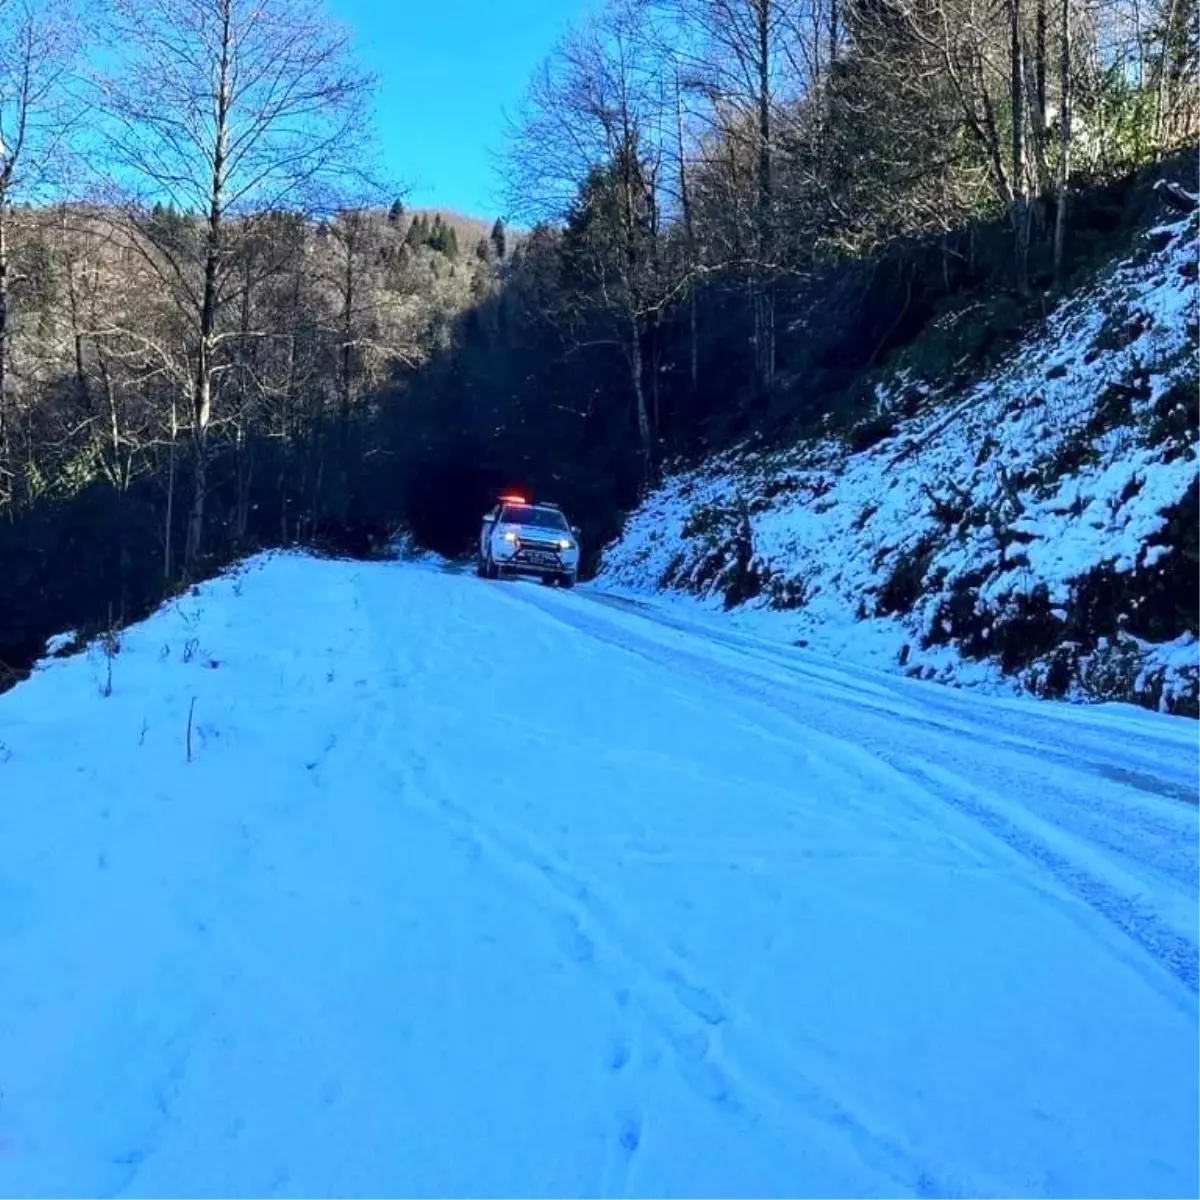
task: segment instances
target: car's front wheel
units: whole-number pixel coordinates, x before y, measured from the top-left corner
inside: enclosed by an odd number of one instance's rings
[[[558,580],[560,586],[564,588],[570,588],[575,585],[577,576],[572,572],[561,574]]]

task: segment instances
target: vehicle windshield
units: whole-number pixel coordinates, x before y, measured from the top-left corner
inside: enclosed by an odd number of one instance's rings
[[[526,505],[506,505],[503,511],[501,520],[508,523],[565,531],[569,529],[563,514],[557,510]]]

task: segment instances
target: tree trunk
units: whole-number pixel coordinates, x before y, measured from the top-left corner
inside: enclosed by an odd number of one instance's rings
[[[203,539],[204,511],[207,487],[208,450],[207,433],[211,415],[211,381],[206,366],[206,356],[202,353],[194,400],[192,443],[193,489],[185,551],[185,566],[192,566],[199,554]]]
[[[757,24],[758,110],[758,275],[753,291],[757,381],[760,398],[766,398],[773,386],[775,347],[774,324],[774,305],[769,274],[772,268],[773,244],[770,50],[771,0],[759,0],[756,9]]]
[[[1047,15],[1046,0],[1037,0],[1036,13],[1035,48],[1035,83],[1036,103],[1042,128],[1046,126],[1047,100]]]
[[[0,187],[0,465],[6,459],[9,437],[9,398],[8,394],[9,338],[9,321],[8,230],[9,200],[6,187]]]
[[[1027,82],[1025,107],[1032,130],[1031,140],[1036,181],[1035,193],[1030,199],[1031,211],[1036,209],[1039,225],[1044,223],[1044,202],[1054,188],[1054,178],[1050,170],[1046,152],[1049,144],[1049,136],[1046,113],[1044,66],[1038,60],[1038,53],[1036,49],[1031,56],[1025,46],[1023,50],[1025,77]],[[1039,0],[1038,21],[1044,21],[1043,0]],[[1039,29],[1039,36],[1045,35]]]
[[[106,361],[102,355],[101,360],[102,381],[108,409],[111,459],[110,478],[116,492],[117,555],[118,567],[118,592],[123,615],[128,596],[131,561],[127,521],[127,491],[130,473],[128,456],[123,454],[122,413],[114,383]]]
[[[172,568],[175,481],[176,475],[176,453],[178,433],[177,404],[175,395],[172,390],[171,399],[171,432],[168,459],[167,499],[164,526],[164,557],[163,574],[164,582],[169,583],[172,575]]]
[[[1162,144],[1164,120],[1167,103],[1167,83],[1169,71],[1168,65],[1171,49],[1172,36],[1178,0],[1171,0],[1167,13],[1166,21],[1162,35],[1162,47],[1158,62],[1155,95],[1154,136],[1156,147]]]
[[[288,516],[290,495],[288,465],[297,448],[293,444],[296,352],[300,307],[301,271],[294,267],[292,278],[292,292],[284,390],[281,417],[281,440],[283,451],[280,457],[278,485],[279,489],[281,517],[281,541],[287,545],[289,538],[289,523]],[[306,467],[302,467],[298,495],[302,508]],[[303,464],[307,459],[307,446],[302,436],[300,459]]]
[[[698,306],[695,282],[694,279],[689,285],[690,378],[692,397],[694,401],[698,392]]]
[[[641,346],[640,325],[636,313],[631,309],[628,314],[629,334],[629,357],[632,383],[635,397],[637,425],[643,460],[643,480],[648,482],[652,458],[652,430],[649,417],[643,378],[643,359]]]
[[[106,356],[101,350],[100,361],[100,370],[109,417],[112,463],[110,476],[115,486],[120,487],[119,473],[122,448],[122,438],[120,416],[115,389]]]
[[[754,313],[754,331],[759,400],[767,400],[773,388],[775,357],[775,312],[773,288],[769,279],[759,277],[755,282],[753,299]]]
[[[250,421],[246,382],[251,376],[250,366],[254,357],[250,335],[252,326],[255,253],[253,247],[249,247],[244,255],[243,264],[240,322],[241,336],[236,354],[240,365],[238,393],[239,411],[235,429],[235,470],[236,494],[233,542],[239,550],[245,543],[250,505],[250,483],[252,470],[251,451],[247,435],[247,427]]]
[[[643,460],[643,487],[648,482],[652,457],[653,437],[644,384],[644,367],[641,340],[643,320],[642,292],[640,287],[637,237],[638,223],[635,202],[635,176],[638,171],[636,143],[627,124],[623,131],[619,162],[621,175],[621,221],[623,242],[623,269],[624,315],[628,328],[628,356],[635,399],[637,425]]]
[[[1071,11],[1070,0],[1060,0],[1061,5],[1060,110],[1060,143],[1058,191],[1058,200],[1055,225],[1053,259],[1055,280],[1061,277],[1066,230],[1070,173],[1069,154],[1070,148],[1072,104],[1072,78],[1070,29]]]
[[[355,293],[354,261],[357,236],[357,228],[352,224],[346,235],[345,249],[346,255],[343,289],[342,337],[339,378],[338,457],[338,485],[337,512],[342,521],[347,518],[350,468],[349,459],[349,429],[353,384],[353,328]],[[352,213],[347,220],[352,223],[358,219]]]
[[[1009,0],[1010,28],[1010,85],[1012,130],[1011,149],[1011,172],[1013,197],[1012,218],[1015,237],[1015,273],[1017,289],[1023,296],[1028,290],[1028,255],[1029,225],[1028,202],[1025,176],[1023,46],[1020,24],[1021,17],[1020,0]]]
[[[212,387],[216,341],[215,336],[218,305],[217,280],[222,248],[223,196],[228,148],[232,27],[232,0],[220,0],[222,15],[222,41],[216,93],[216,108],[203,293],[200,311],[198,357],[192,400],[193,456],[193,494],[185,556],[186,566],[192,566],[202,546],[208,463],[208,433],[212,411]]]
[[[651,421],[653,430],[657,432],[659,437],[663,436],[660,376],[661,374],[661,314],[656,310],[652,315],[648,331],[650,350]]]
[[[686,266],[689,276],[688,287],[690,355],[690,379],[691,395],[694,402],[698,389],[698,336],[697,303],[695,280],[697,260],[696,243],[691,196],[687,172],[687,161],[684,149],[681,86],[677,68],[676,73],[676,120],[677,152],[679,167],[679,189],[687,258]]]
[[[74,364],[77,394],[83,412],[90,416],[93,408],[92,396],[85,365],[85,340],[79,313],[80,306],[75,274],[75,262],[69,251],[66,251],[66,274],[68,290],[68,298],[74,355]],[[64,245],[69,241],[66,229],[66,211],[65,206],[61,209],[60,215]]]
[[[247,533],[252,469],[249,447],[244,425],[239,422],[235,439],[237,491],[234,532],[235,542],[238,547],[244,546]]]

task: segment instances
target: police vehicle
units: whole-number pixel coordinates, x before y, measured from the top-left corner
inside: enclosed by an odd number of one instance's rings
[[[494,579],[512,575],[535,575],[548,584],[557,582],[562,587],[572,587],[577,580],[579,564],[578,529],[571,527],[558,505],[542,502],[534,503],[517,494],[499,496],[497,505],[484,516],[478,547],[478,573],[485,578]]]

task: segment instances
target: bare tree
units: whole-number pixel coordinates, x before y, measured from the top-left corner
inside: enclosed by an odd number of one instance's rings
[[[1072,13],[1070,0],[1059,0],[1061,16],[1060,31],[1060,83],[1058,189],[1054,236],[1053,259],[1055,279],[1061,277],[1067,222],[1068,191],[1070,179],[1071,121],[1073,100],[1071,42],[1071,19]]]
[[[734,163],[753,163],[752,245],[750,287],[754,324],[756,383],[761,394],[770,393],[774,380],[776,350],[774,277],[779,266],[775,190],[780,123],[790,103],[802,92],[806,83],[794,40],[799,27],[796,0],[681,0],[681,12],[693,58],[692,77],[709,99],[722,139],[744,145],[731,148]]]
[[[73,13],[64,0],[0,0],[0,467],[4,463],[10,435],[11,351],[11,212],[15,196],[32,202],[44,198],[47,187],[59,178],[73,124],[80,110],[68,92],[78,45],[78,32]]]
[[[349,432],[353,413],[365,391],[382,383],[388,371],[398,365],[418,366],[421,352],[411,320],[404,319],[397,287],[388,285],[389,251],[395,252],[400,242],[398,231],[386,221],[382,208],[349,207],[342,209],[323,227],[325,252],[319,271],[333,298],[328,308],[333,320],[328,332],[336,352],[338,503],[343,513],[350,490]]]
[[[1024,68],[1024,42],[1022,37],[1020,0],[1008,0],[1008,11],[1010,42],[1010,108],[1011,152],[1010,175],[1012,183],[1012,220],[1015,236],[1016,283],[1019,291],[1026,292],[1028,284],[1029,209],[1026,187],[1025,134],[1025,115],[1024,104],[1026,84]]]
[[[957,110],[959,128],[971,138],[985,166],[991,190],[1010,220],[1014,237],[1015,276],[1020,290],[1026,287],[1030,213],[1026,124],[1039,122],[1038,75],[1036,63],[1027,71],[1025,15],[1020,0],[1008,0],[1000,7],[983,0],[885,0],[884,4],[859,16],[857,27],[861,50],[892,82],[898,103],[925,117],[940,112],[945,95]],[[956,130],[945,130],[953,139]]]
[[[693,400],[698,390],[699,382],[699,350],[697,294],[696,277],[699,264],[699,252],[695,219],[689,180],[691,165],[688,161],[684,130],[683,91],[678,64],[674,76],[675,124],[676,141],[675,148],[679,214],[682,226],[687,276],[687,294],[689,314],[689,378]]]
[[[509,163],[511,210],[535,218],[566,219],[573,264],[587,277],[590,295],[617,319],[615,342],[625,352],[647,478],[653,455],[654,423],[646,389],[644,344],[649,324],[683,285],[681,280],[664,280],[659,252],[662,172],[670,115],[666,78],[636,6],[619,3],[566,39],[542,68],[529,95],[523,119],[515,129]]]
[[[106,120],[104,129],[112,163],[125,190],[125,209],[141,253],[157,267],[186,326],[193,469],[193,488],[185,555],[189,565],[201,550],[211,426],[220,377],[232,367],[227,345],[253,333],[224,318],[240,287],[230,241],[246,234],[256,220],[285,207],[319,207],[323,188],[334,182],[342,189],[360,171],[370,79],[352,65],[346,35],[324,17],[315,0],[115,0],[115,72],[98,81]],[[166,231],[149,206],[167,202],[200,224]]]

